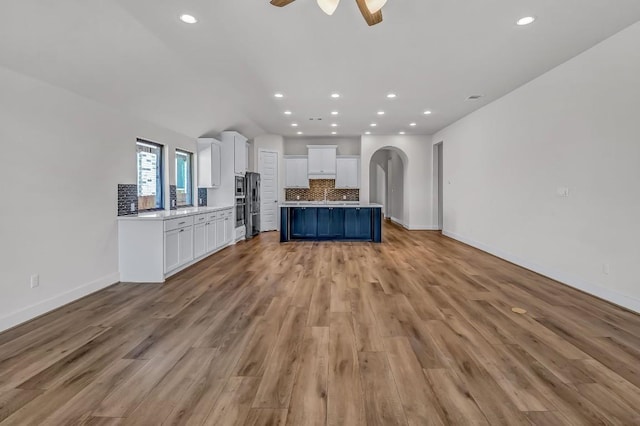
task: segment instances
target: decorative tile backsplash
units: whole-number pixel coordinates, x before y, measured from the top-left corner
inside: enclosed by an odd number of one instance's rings
[[[197,202],[198,207],[206,207],[208,202],[207,198],[208,194],[207,188],[198,188],[198,204]]]
[[[177,190],[176,185],[170,185],[170,210],[177,210]]]
[[[136,184],[118,184],[118,216],[122,216],[134,214],[138,214],[138,193]],[[131,207],[133,203],[134,208],[132,211]]]
[[[313,179],[309,181],[310,189],[296,188],[286,189],[286,201],[295,201],[299,200],[308,201],[323,201],[324,199],[325,190],[327,190],[327,200],[334,201],[359,201],[359,189],[335,189],[335,180],[331,179]]]

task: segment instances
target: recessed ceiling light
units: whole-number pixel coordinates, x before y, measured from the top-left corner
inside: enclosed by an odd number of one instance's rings
[[[372,133],[370,131],[366,131],[365,133],[366,135],[370,135]]]
[[[184,14],[180,16],[180,20],[188,24],[194,24],[198,22],[196,18],[193,16],[188,14]]]
[[[331,98],[335,98],[334,99],[340,98],[341,95],[338,93],[333,93],[332,95],[331,93]]]
[[[528,25],[534,22],[536,18],[532,16],[526,16],[528,17],[524,17],[518,20],[516,23],[519,26],[523,26]]]
[[[274,96],[276,98],[282,98],[285,96],[281,93],[275,93]]]
[[[333,123],[332,122],[331,127],[336,127],[339,125],[335,123]]]
[[[397,97],[398,96],[394,93],[389,93],[388,95],[387,93],[387,98],[392,99]]]
[[[386,113],[383,111],[379,111],[378,110],[377,115],[383,115]]]
[[[413,127],[417,126],[417,123],[413,122],[409,124],[411,125],[409,126]]]
[[[332,111],[331,114],[332,115],[336,116],[337,115],[340,113],[337,111]]]
[[[287,111],[284,112],[285,115],[292,115],[292,112],[287,110]]]
[[[375,127],[378,125],[375,123],[371,123],[370,125],[371,127]]]
[[[294,127],[298,127],[298,124],[296,123],[292,123],[291,126]]]
[[[427,111],[424,111],[424,115],[430,115],[433,113],[429,110],[425,110]]]
[[[303,135],[303,132],[302,131],[298,131],[297,134],[299,135]]]
[[[406,132],[402,131],[400,131],[399,134],[401,135],[405,135]]]
[[[334,131],[330,133],[333,135],[336,135],[338,133]]]

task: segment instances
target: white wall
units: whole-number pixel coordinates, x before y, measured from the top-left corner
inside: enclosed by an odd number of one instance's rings
[[[390,150],[389,152],[388,181],[387,185],[389,197],[389,215],[393,221],[408,227],[408,223],[405,219],[405,202],[408,201],[404,196],[405,182],[405,165],[403,160],[397,152]]]
[[[370,196],[369,200],[373,203],[383,204],[383,214],[386,218],[388,212],[387,205],[387,190],[388,184],[387,173],[389,157],[389,150],[379,150],[372,156],[369,167],[370,167]]]
[[[433,143],[444,141],[444,229],[447,234],[551,277],[634,310],[640,311],[640,280],[637,269],[640,258],[640,53],[640,22],[511,93],[448,127],[434,136]],[[557,187],[567,187],[571,190],[568,199],[556,195]],[[610,274],[603,274],[604,263],[610,264]]]
[[[370,202],[370,169],[369,165],[372,157],[377,150],[387,148],[398,151],[405,161],[403,193],[404,202],[403,207],[404,225],[410,229],[434,229],[432,206],[432,145],[430,136],[396,135],[384,136],[364,135],[361,140],[361,201]]]
[[[345,137],[333,137],[329,138],[313,137],[303,137],[299,138],[284,138],[284,155],[307,155],[308,153],[307,145],[337,145],[337,155],[360,155],[360,137],[351,138]]]
[[[0,211],[1,268],[0,293],[0,331],[8,328],[118,281],[117,224],[117,183],[136,183],[136,137],[164,144],[170,153],[166,166],[167,186],[175,181],[175,147],[195,152],[196,146],[194,140],[143,121],[126,116],[115,110],[69,92],[0,67],[0,140],[4,159],[0,172],[0,179],[6,187],[3,207]],[[40,274],[40,287],[30,289],[30,274]]]

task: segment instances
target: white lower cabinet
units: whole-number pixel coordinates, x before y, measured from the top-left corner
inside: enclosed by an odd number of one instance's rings
[[[194,258],[198,258],[202,256],[207,253],[207,234],[206,223],[194,225],[194,237],[193,252]]]
[[[164,258],[164,272],[166,273],[175,269],[179,267],[180,261],[180,249],[179,230],[174,230],[165,232],[164,245],[165,251]]]
[[[164,282],[165,278],[228,245],[233,240],[232,235],[233,207],[179,217],[171,216],[167,218],[161,216],[151,219],[141,215],[137,217],[121,218],[118,228],[120,277],[121,282]]]

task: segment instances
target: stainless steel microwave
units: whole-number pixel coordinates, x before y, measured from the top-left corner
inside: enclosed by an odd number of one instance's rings
[[[235,179],[235,196],[238,197],[245,197],[245,177],[240,176],[236,176]]]

